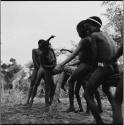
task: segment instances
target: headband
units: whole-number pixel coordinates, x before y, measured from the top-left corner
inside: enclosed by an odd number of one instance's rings
[[[95,22],[101,26],[103,25],[94,19],[90,18],[87,19]]]

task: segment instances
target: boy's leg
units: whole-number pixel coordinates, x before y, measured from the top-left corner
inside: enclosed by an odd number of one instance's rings
[[[102,86],[102,89],[106,96],[107,96],[108,100],[110,103],[111,105],[112,103],[113,96],[112,93],[110,91],[110,87],[105,81]]]
[[[78,66],[78,67],[72,74],[72,75],[69,80],[68,83],[69,81],[69,96],[70,106],[68,110],[67,111],[67,112],[74,111],[74,87],[75,81],[84,77],[92,70],[92,67],[86,64],[82,63]]]
[[[52,75],[50,70],[45,70],[45,102],[46,106],[50,105],[50,100],[52,95],[50,95],[54,93],[55,92],[51,92],[55,90],[55,85],[51,84],[53,83]],[[53,85],[53,86],[52,87],[52,85]]]
[[[103,112],[102,109],[102,105],[99,92],[100,91],[96,90],[95,95],[96,100],[98,105],[99,113]]]
[[[119,82],[121,78],[120,74],[117,68],[115,69],[115,73],[106,80],[102,85],[102,89],[104,93],[105,93],[111,105],[112,105],[113,95],[110,91],[110,87],[113,87],[111,86],[116,87],[117,87]]]
[[[27,104],[29,104],[29,101],[33,90],[33,86],[34,86],[37,75],[38,69],[35,68],[33,71],[31,81],[30,87],[28,93],[28,97],[26,103]]]
[[[42,78],[44,78],[44,69],[42,68],[40,68],[37,73],[37,75],[34,87],[33,88],[32,96],[31,97],[30,106],[32,106],[34,97],[35,97],[37,92],[37,88],[39,85]]]
[[[51,105],[54,97],[54,96],[56,88],[56,85],[55,85],[53,77],[51,73],[50,74],[49,78],[50,82],[50,97],[49,95],[50,99],[50,103]]]
[[[65,85],[70,76],[71,75],[66,74],[68,73],[63,72],[62,83],[61,82],[61,87],[66,93]]]
[[[82,82],[81,84],[82,80],[77,80],[75,89],[75,93],[79,107],[78,111],[81,112],[83,112],[83,108],[81,103],[81,99],[79,93],[81,86]]]
[[[95,92],[100,85],[100,84],[104,83],[102,82],[105,81],[105,77],[106,78],[112,74],[113,72],[113,71],[110,66],[106,66],[102,67],[98,67],[92,74],[88,81],[87,88],[86,86],[85,94],[84,94],[88,104],[95,119],[97,123],[103,123],[103,122],[99,114],[99,112],[93,98],[93,96],[95,93]]]
[[[85,92],[86,86],[87,85],[87,80],[83,80],[82,85]],[[90,113],[90,108],[89,108],[87,101],[86,101],[86,113],[88,113],[89,114]],[[86,97],[84,96],[84,98]],[[85,99],[86,100],[86,99]]]

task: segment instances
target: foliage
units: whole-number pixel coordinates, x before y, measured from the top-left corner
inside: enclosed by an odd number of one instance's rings
[[[6,85],[5,83],[4,88],[9,89],[7,88],[12,88],[12,84],[11,83],[13,79],[15,74],[20,71],[22,67],[20,67],[22,66],[17,64],[15,59],[14,58],[10,58],[10,63],[8,64],[5,63],[1,64],[1,72],[2,72],[4,76],[4,80],[6,81]]]
[[[106,7],[106,13],[105,13],[102,15],[106,16],[109,22],[104,26],[104,29],[108,29],[110,28],[114,29],[114,37],[117,38],[117,36],[122,38],[123,36],[123,1],[104,1],[101,3],[103,4],[101,5]]]
[[[30,75],[29,75],[28,71],[24,68],[23,68],[17,73],[16,73],[12,82],[13,88],[14,90],[23,91],[21,92],[26,93],[28,90],[30,83],[29,79],[28,79]]]
[[[10,89],[12,90],[6,90],[4,91],[6,92],[2,93],[1,100],[1,104],[7,105],[11,106],[10,105],[14,106],[12,105],[23,103],[25,102],[25,98],[26,98],[24,93],[21,91]]]

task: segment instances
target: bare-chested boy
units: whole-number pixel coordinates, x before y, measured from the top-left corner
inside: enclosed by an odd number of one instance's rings
[[[104,66],[102,67],[99,66],[92,74],[88,82],[85,92],[85,97],[87,101],[93,115],[97,123],[103,123],[103,122],[100,116],[97,108],[95,103],[93,99],[93,96],[98,87],[105,82],[108,77],[112,75],[115,71],[114,66],[115,65],[107,63],[116,55],[117,49],[114,41],[110,38],[108,34],[106,33],[101,32],[100,30],[102,23],[101,19],[98,17],[94,16],[89,18],[85,21],[87,22],[85,26],[87,27],[89,33],[91,38],[92,48],[92,54],[94,58],[95,61],[103,63]]]
[[[82,79],[84,79],[89,73],[94,71],[95,70],[97,66],[97,62],[94,58],[92,54],[91,38],[88,36],[84,38],[85,33],[84,35],[82,32],[82,30],[80,27],[80,32],[78,29],[78,33],[81,38],[82,38],[79,43],[78,46],[75,51],[71,54],[70,55],[69,57],[55,68],[57,70],[61,70],[65,64],[71,61],[74,57],[78,55],[79,57],[79,59],[80,63],[78,67],[72,74],[68,82],[69,82],[69,96],[70,106],[68,110],[67,108],[67,112],[74,111],[75,111],[74,104],[74,85],[77,80],[82,81]],[[83,21],[82,23],[84,23]],[[86,31],[86,29],[84,30]],[[86,33],[88,32],[84,32]]]
[[[32,52],[32,58],[34,66],[34,69],[32,75],[31,83],[29,91],[28,96],[26,103],[27,104],[29,104],[29,102],[32,102],[31,105],[33,102],[33,97],[31,100],[31,95],[35,96],[36,94],[37,88],[40,83],[41,79],[43,78],[45,81],[46,83],[45,76],[47,77],[47,75],[45,75],[45,71],[43,66],[44,62],[44,54],[43,56],[44,50],[44,43],[49,43],[50,40],[56,36],[51,36],[48,40],[44,40],[42,39],[38,41],[38,49],[33,49]],[[49,85],[44,84],[47,86],[48,86]],[[47,92],[48,94],[48,90],[46,90]],[[49,87],[45,87],[47,88]]]

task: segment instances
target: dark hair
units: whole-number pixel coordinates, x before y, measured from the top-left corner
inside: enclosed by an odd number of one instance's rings
[[[80,37],[82,38],[86,37],[86,27],[85,29],[84,25],[86,22],[86,20],[82,20],[82,21],[78,23],[76,29]]]
[[[38,44],[44,43],[46,41],[42,39],[41,38],[38,42]]]
[[[88,23],[99,28],[101,28],[102,24],[102,21],[99,17],[95,16],[91,16],[93,17],[89,17],[86,21]]]

